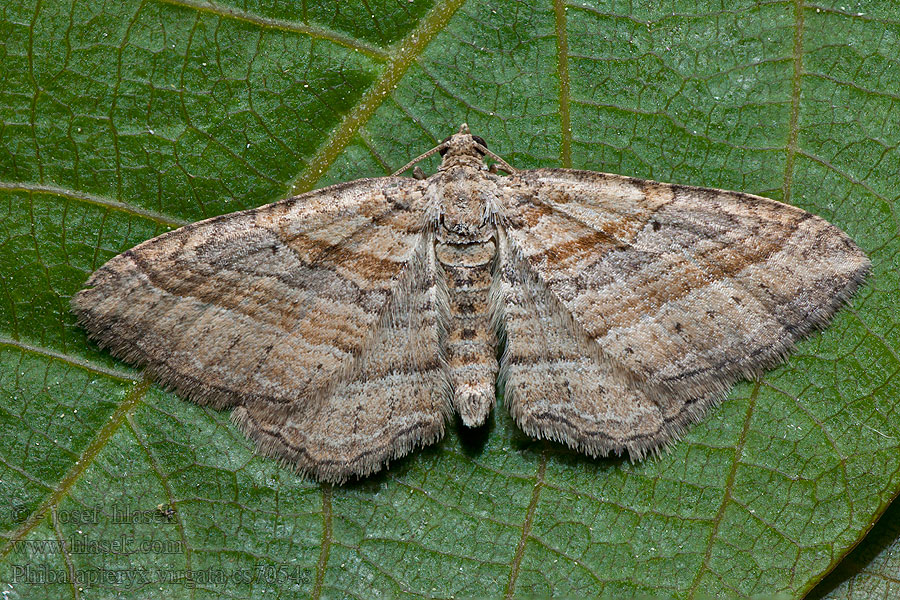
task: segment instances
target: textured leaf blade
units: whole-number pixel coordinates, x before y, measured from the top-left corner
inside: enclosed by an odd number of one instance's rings
[[[282,596],[464,596],[593,595],[616,597],[640,594],[749,596],[780,591],[801,596],[863,535],[897,491],[897,295],[896,143],[897,58],[882,43],[898,30],[889,13],[862,18],[834,9],[777,2],[701,10],[695,3],[630,12],[603,4],[415,3],[401,19],[399,2],[367,6],[392,28],[366,28],[363,4],[318,4],[313,11],[248,2],[233,6],[167,2],[99,5],[54,1],[31,5],[6,2],[0,24],[6,40],[0,105],[0,335],[2,339],[0,490],[14,508],[1,522],[7,541],[0,569],[8,582],[26,562],[67,574],[123,571],[133,578],[88,585],[99,596],[153,597],[160,585],[136,582],[138,572],[171,578],[164,588],[176,597],[245,596],[267,590]],[[866,249],[874,264],[873,278],[828,330],[801,345],[790,361],[758,382],[738,385],[724,404],[665,456],[639,464],[594,460],[526,438],[514,427],[500,403],[489,430],[469,433],[453,426],[447,441],[394,464],[385,474],[345,488],[319,488],[253,452],[224,414],[197,408],[142,382],[141,375],[90,345],[67,311],[67,299],[104,260],[179,223],[276,200],[298,182],[301,187],[388,173],[448,134],[463,120],[517,167],[571,166],[758,193],[792,202],[837,224]],[[162,551],[77,552],[77,540],[116,540],[159,540]],[[18,581],[9,593],[26,597],[75,593],[69,583],[29,584]],[[116,511],[148,511],[149,523],[115,519]],[[176,507],[173,521],[153,516],[159,503]]]

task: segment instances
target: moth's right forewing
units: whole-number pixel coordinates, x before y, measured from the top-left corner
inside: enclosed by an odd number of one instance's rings
[[[374,337],[376,326],[421,239],[425,214],[420,181],[404,178],[378,178],[337,185],[263,207],[210,219],[161,235],[111,259],[90,277],[86,288],[73,297],[72,308],[92,338],[119,358],[146,368],[157,380],[193,401],[220,407],[255,401],[280,404],[321,398],[343,378],[350,364]]]

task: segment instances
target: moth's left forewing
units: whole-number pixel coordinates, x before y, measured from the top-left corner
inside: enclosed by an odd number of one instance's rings
[[[797,208],[757,196],[719,190],[672,185],[592,172],[557,169],[528,171],[509,178],[502,223],[511,255],[522,257],[521,264],[592,343],[599,359],[628,374],[630,384],[657,404],[670,433],[677,432],[696,419],[738,379],[757,375],[782,360],[798,340],[827,322],[860,285],[869,269],[869,260],[847,235],[826,221]],[[536,399],[519,396],[517,409],[522,415]],[[642,447],[621,446],[640,456]],[[665,430],[655,444],[666,442]]]

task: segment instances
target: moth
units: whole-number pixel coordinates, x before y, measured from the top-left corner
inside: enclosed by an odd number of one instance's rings
[[[799,208],[750,194],[663,183],[610,174],[557,168],[517,170],[502,160],[463,124],[457,133],[404,168],[439,150],[444,157],[433,176],[367,178],[324,188],[261,207],[200,221],[151,239],[107,261],[72,299],[72,308],[91,338],[121,360],[143,367],[162,385],[201,405],[233,409],[232,420],[265,453],[320,481],[339,483],[376,472],[392,460],[441,439],[454,413],[467,428],[484,424],[496,402],[498,379],[513,420],[528,436],[557,441],[592,457],[625,453],[635,461],[670,444],[720,400],[738,379],[755,377],[784,360],[796,341],[823,327],[864,281],[871,263],[848,236],[832,224]]]

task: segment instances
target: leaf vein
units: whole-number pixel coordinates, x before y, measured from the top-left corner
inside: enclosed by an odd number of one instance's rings
[[[747,410],[743,420],[743,428],[734,451],[734,459],[726,479],[721,502],[716,515],[713,520],[713,527],[707,540],[704,554],[693,581],[686,596],[692,598],[696,596],[703,576],[707,571],[712,572],[709,568],[709,564],[720,526],[724,518],[728,506],[733,500],[731,495],[747,436],[750,430],[750,424],[755,407],[760,385],[757,381],[749,398]]]
[[[59,352],[5,337],[0,337],[0,346],[8,346],[19,350],[25,352],[54,359],[76,367],[90,371],[94,373],[108,376],[121,381],[134,382],[140,381],[139,377],[129,373],[94,364],[84,360]]]
[[[569,101],[571,96],[569,75],[567,25],[565,0],[554,0],[554,7],[556,19],[557,57],[557,67],[559,83],[561,142],[561,150],[560,157],[563,168],[571,168],[572,164],[571,150],[572,134]]]
[[[128,414],[140,404],[151,384],[150,379],[145,378],[133,388],[120,404],[84,451],[81,456],[62,479],[59,485],[25,521],[22,525],[9,536],[7,542],[0,550],[0,559],[4,558],[16,547],[17,543],[25,538],[46,516],[48,512],[57,506],[68,494],[71,489],[91,465],[100,452],[125,420]]]
[[[254,14],[247,11],[202,0],[155,0],[160,3],[183,8],[192,9],[202,13],[212,14],[222,18],[238,21],[255,25],[260,27],[304,34],[310,37],[334,43],[350,49],[356,50],[372,58],[384,61],[389,59],[389,53],[384,49],[321,26],[313,26],[288,20],[266,17]]]
[[[539,464],[530,502],[528,506],[522,529],[522,534],[517,546],[511,566],[509,579],[504,598],[508,600],[512,598],[514,594],[516,581],[520,571],[521,563],[524,554],[527,541],[531,534],[531,528],[541,489],[543,485],[547,459],[547,454],[545,450],[542,450]]]

